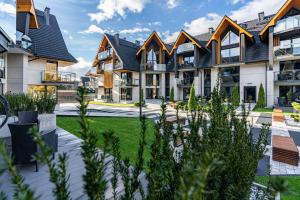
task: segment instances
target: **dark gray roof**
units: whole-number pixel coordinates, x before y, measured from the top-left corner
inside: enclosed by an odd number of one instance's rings
[[[123,69],[134,71],[139,71],[140,66],[136,58],[136,54],[140,46],[136,45],[136,44],[131,42],[124,39],[119,38],[119,44],[117,44],[114,36],[106,33],[105,35],[106,35],[109,41],[119,57],[123,63]]]
[[[36,13],[39,27],[38,29],[30,29],[28,36],[32,39],[33,45],[29,48],[35,56],[45,58],[76,63],[77,61],[69,52],[66,45],[63,37],[58,23],[54,15],[50,14],[50,25],[46,25],[46,22],[44,16],[44,12],[36,9]],[[20,27],[19,23],[23,22],[25,15],[18,15],[17,28]]]

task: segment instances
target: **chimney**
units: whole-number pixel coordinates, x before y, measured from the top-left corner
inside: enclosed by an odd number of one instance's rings
[[[120,42],[119,41],[119,34],[117,32],[114,36],[115,41],[118,46]]]
[[[260,12],[259,14],[258,12],[258,17],[259,21],[263,21],[265,16],[265,13],[264,12]]]
[[[209,28],[209,33],[212,34],[213,34],[214,30],[214,28],[212,27]]]
[[[138,46],[140,46],[140,41],[139,40],[135,40],[135,44]]]
[[[48,7],[47,6],[44,10],[44,12],[45,24],[49,26],[50,24],[50,8]]]

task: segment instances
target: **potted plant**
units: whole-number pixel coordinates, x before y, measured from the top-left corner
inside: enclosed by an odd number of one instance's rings
[[[288,106],[291,106],[293,93],[292,92],[290,89],[287,94],[287,102]]]
[[[39,114],[38,118],[40,123],[40,131],[47,131],[56,129],[56,114],[54,114],[54,112],[56,104],[57,103],[55,98],[50,95],[46,94],[44,95],[40,95],[36,97],[36,102],[37,110]]]

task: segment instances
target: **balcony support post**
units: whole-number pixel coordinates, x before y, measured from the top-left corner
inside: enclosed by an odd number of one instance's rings
[[[269,30],[269,70],[272,71],[273,69],[273,63],[274,65],[273,56],[274,48],[273,41],[274,43],[273,38],[274,27],[270,27]]]
[[[245,56],[246,52],[245,48],[246,50],[245,45],[245,34],[243,34],[245,33],[241,34],[240,41],[240,52],[241,50],[240,55],[240,60],[241,62],[245,62]]]
[[[212,66],[215,66],[217,63],[217,51],[216,53],[217,47],[217,43],[214,39],[212,42]]]

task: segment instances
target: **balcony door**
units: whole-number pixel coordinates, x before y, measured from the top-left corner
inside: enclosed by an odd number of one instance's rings
[[[44,77],[46,81],[57,81],[59,79],[58,74],[58,63],[56,62],[51,61],[47,61],[45,71],[45,77]]]
[[[252,103],[256,102],[256,86],[245,86],[244,89],[244,102],[247,103]]]

